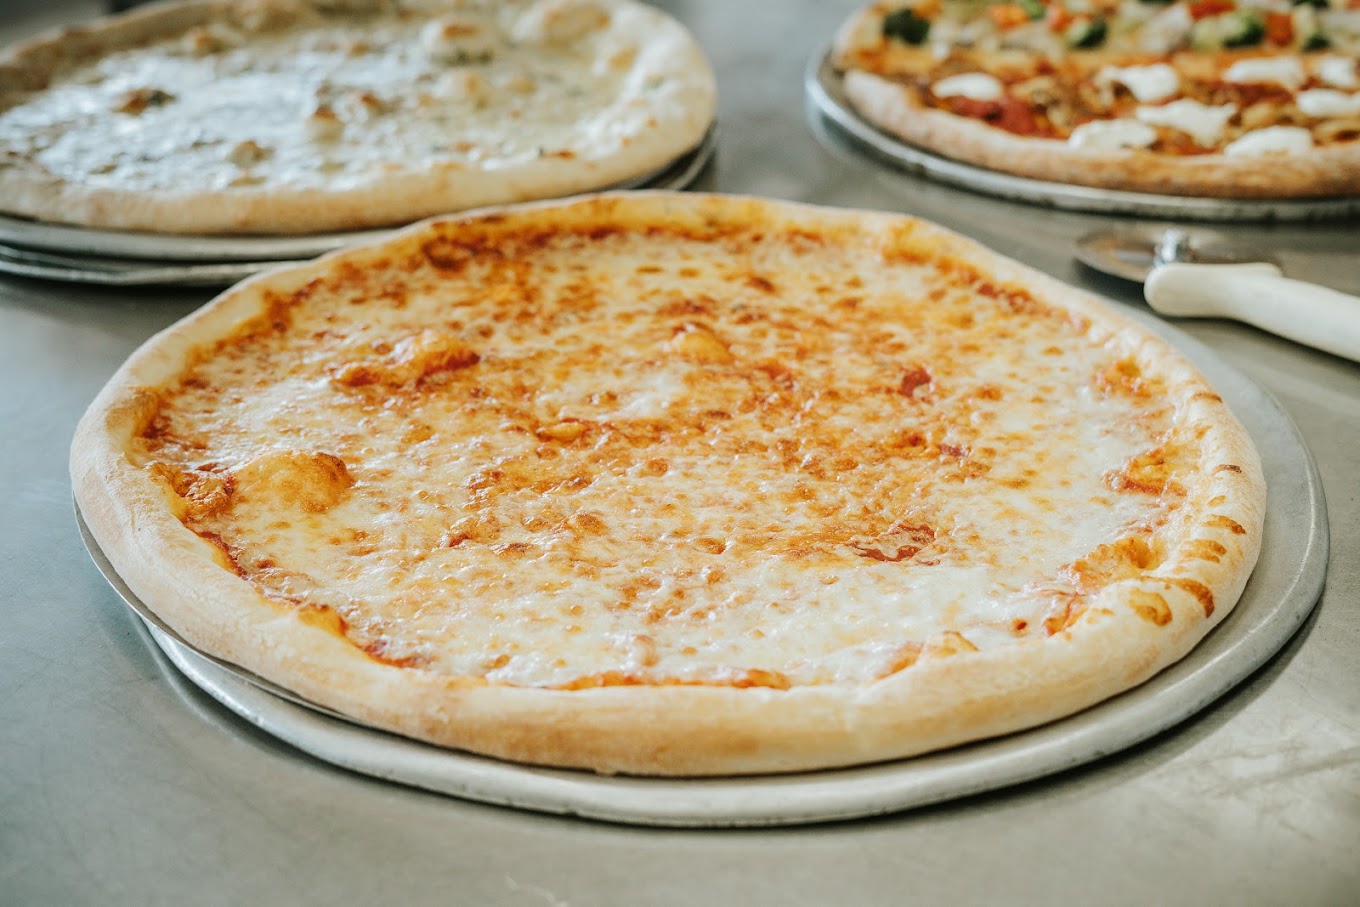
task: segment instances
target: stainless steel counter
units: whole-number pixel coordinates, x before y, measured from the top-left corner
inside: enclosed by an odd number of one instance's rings
[[[715,832],[650,831],[513,812],[389,785],[305,758],[234,718],[167,670],[136,623],[86,559],[72,516],[65,457],[73,426],[88,401],[134,346],[204,301],[204,293],[107,291],[0,279],[0,754],[0,901],[7,904],[436,902],[464,904],[912,903],[1360,904],[1360,367],[1224,321],[1179,325],[1276,395],[1300,426],[1320,465],[1330,510],[1332,554],[1326,592],[1313,618],[1279,656],[1230,695],[1178,729],[1094,765],[1005,791],[877,820],[779,831]],[[708,188],[833,204],[910,211],[940,221],[1021,260],[1129,305],[1139,305],[1136,289],[1082,272],[1071,258],[1072,241],[1105,218],[1040,211],[884,173],[822,149],[804,124],[801,76],[808,55],[851,7],[843,3],[742,4],[717,0],[679,0],[668,7],[696,30],[720,72],[722,143]],[[1230,228],[1234,236],[1275,249],[1288,273],[1360,294],[1360,223]],[[25,0],[6,4],[0,40],[81,10]]]

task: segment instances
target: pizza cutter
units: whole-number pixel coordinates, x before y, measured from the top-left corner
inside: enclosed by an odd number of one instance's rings
[[[1158,313],[1175,317],[1211,317],[1236,319],[1284,338],[1360,362],[1360,298],[1318,285],[1286,278],[1271,256],[1261,251],[1232,246],[1212,231],[1188,231],[1174,227],[1143,225],[1095,232],[1078,240],[1076,258],[1097,271],[1143,284],[1145,301]]]

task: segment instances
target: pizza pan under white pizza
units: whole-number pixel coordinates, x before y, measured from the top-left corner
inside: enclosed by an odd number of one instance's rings
[[[829,51],[821,49],[811,57],[804,79],[810,118],[823,118],[854,150],[874,160],[944,183],[995,197],[1064,210],[1099,213],[1126,214],[1167,219],[1240,222],[1311,221],[1343,218],[1360,214],[1360,196],[1316,199],[1232,199],[1165,195],[1102,189],[1021,177],[943,157],[910,144],[870,124],[855,111],[844,92],[840,76],[831,65]]]
[[[125,588],[87,534],[91,554],[117,590],[146,621],[153,638],[182,675],[247,722],[317,758],[357,772],[466,799],[536,811],[655,826],[720,827],[788,825],[879,815],[978,793],[1061,772],[1130,747],[1191,717],[1248,677],[1287,642],[1307,618],[1322,592],[1328,557],[1328,526],[1320,476],[1292,420],[1266,392],[1193,340],[1143,313],[1129,312],[1165,334],[1203,370],[1247,428],[1260,453],[1269,488],[1263,547],[1259,562],[1236,608],[1190,655],[1141,686],[1075,716],[1022,733],[894,763],[790,775],[715,779],[653,779],[599,776],[583,772],[527,767],[447,750],[354,724],[249,674],[197,652],[175,636]]]
[[[224,266],[232,262],[255,266],[255,270],[283,262],[307,259],[350,245],[376,241],[392,231],[385,229],[290,236],[216,236],[160,234],[87,228],[0,215],[0,248],[8,247],[0,258],[0,271],[24,276],[118,286],[143,285],[226,285],[246,275]],[[601,187],[600,191],[631,189],[681,190],[694,182],[714,155],[717,145],[717,124],[711,125],[700,144],[660,169],[624,183]],[[39,254],[26,254],[26,250],[63,253],[69,261],[54,262]],[[237,275],[224,280],[221,275],[230,273]]]
[[[296,261],[164,262],[151,262],[44,252],[7,246],[0,242],[0,273],[70,283],[117,287],[169,286],[184,287],[224,287],[264,270]]]

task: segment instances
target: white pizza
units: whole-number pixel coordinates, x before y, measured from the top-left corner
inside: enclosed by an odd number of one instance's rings
[[[714,117],[714,74],[690,33],[669,16],[632,0],[246,0],[190,0],[150,7],[31,40],[0,54],[0,211],[47,221],[168,233],[299,233],[386,226],[474,206],[569,194],[645,178],[699,144]]]

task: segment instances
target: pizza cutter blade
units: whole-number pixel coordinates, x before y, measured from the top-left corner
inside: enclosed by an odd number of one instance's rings
[[[1188,231],[1174,227],[1141,225],[1091,233],[1077,241],[1076,257],[1082,263],[1101,272],[1144,284],[1144,298],[1157,313],[1175,317],[1212,317],[1236,319],[1287,339],[1360,362],[1360,298],[1318,285],[1286,278],[1270,256],[1260,251],[1234,246],[1212,231]]]

